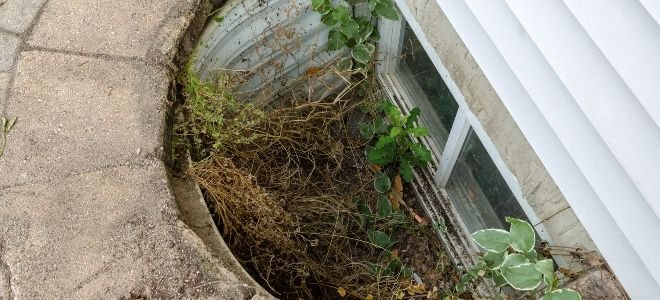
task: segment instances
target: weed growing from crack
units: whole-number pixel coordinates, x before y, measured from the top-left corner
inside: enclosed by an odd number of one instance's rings
[[[0,157],[4,156],[4,151],[6,147],[7,143],[7,137],[12,128],[15,124],[17,117],[2,117],[2,123],[0,128],[2,137],[2,142],[0,145]]]

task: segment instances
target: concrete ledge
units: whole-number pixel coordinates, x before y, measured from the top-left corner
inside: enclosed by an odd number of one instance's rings
[[[31,46],[78,53],[96,54],[129,57],[146,59],[150,49],[157,46],[157,37],[163,30],[163,24],[177,18],[170,15],[170,11],[179,12],[191,12],[193,7],[199,5],[200,0],[178,0],[144,1],[122,0],[114,1],[72,0],[49,0],[41,17],[27,43]]]
[[[143,67],[136,63],[120,62],[66,54],[37,51],[22,52],[18,63],[13,96],[9,101],[7,109],[9,115],[19,116],[20,122],[14,129],[4,157],[0,162],[0,169],[5,170],[0,178],[0,187],[12,186],[38,180],[48,180],[105,167],[140,161],[152,157],[159,157],[162,140],[168,79],[162,69],[151,67]]]
[[[215,244],[199,238],[198,232],[183,222],[170,188],[162,157],[168,99],[174,71],[189,50],[206,17],[205,0],[127,1],[51,0],[42,8],[43,0],[8,0],[0,8],[0,31],[18,40],[16,47],[0,42],[0,53],[15,53],[0,73],[0,102],[3,112],[19,118],[10,135],[5,155],[0,160],[0,299],[109,299],[267,299],[255,283],[236,269],[230,251],[219,251]]]
[[[14,297],[28,299],[51,298],[67,299],[76,298],[118,298],[131,293],[158,298],[186,298],[204,295],[229,296],[225,299],[242,299],[255,292],[240,282],[206,251],[201,241],[177,219],[176,208],[168,187],[162,163],[155,163],[142,167],[118,167],[75,176],[54,183],[32,184],[4,190],[0,199],[4,206],[0,214],[0,241],[0,258],[6,265],[5,273],[9,273],[11,289]],[[227,285],[241,288],[226,290]]]

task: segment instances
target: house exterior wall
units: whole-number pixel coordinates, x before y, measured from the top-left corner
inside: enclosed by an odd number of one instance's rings
[[[401,10],[408,10],[414,19],[408,22],[417,22],[423,31],[423,39],[429,42],[463,95],[470,110],[479,121],[507,166],[518,182],[524,198],[529,204],[544,227],[553,245],[579,248],[589,250],[598,250],[544,166],[482,71],[443,12],[435,1],[415,0],[405,0]]]
[[[555,244],[563,243],[572,234],[579,231],[586,232],[633,299],[655,299],[660,291],[660,261],[655,253],[660,245],[660,235],[655,234],[660,228],[660,189],[657,172],[660,167],[660,100],[660,87],[657,83],[660,71],[660,6],[648,0],[576,1],[531,1],[517,0],[495,1],[469,0],[396,0],[403,4],[413,19],[418,19],[424,33],[460,87],[471,110],[479,119],[511,171],[517,179],[529,202],[541,216],[561,211],[548,196],[558,189],[573,213],[557,213],[573,220],[579,219],[582,226],[557,230],[550,224],[546,224]],[[518,129],[512,130],[506,117],[496,116],[506,110]],[[500,101],[487,101],[488,89],[492,89]],[[524,148],[532,149],[537,158],[528,159]],[[552,178],[555,187],[546,183],[537,186],[533,183],[545,182],[544,178]],[[481,90],[476,87],[486,82],[491,86]],[[448,40],[439,41],[433,36],[442,36]],[[518,141],[528,141],[523,148]],[[480,72],[470,72],[478,66]],[[570,220],[556,223],[570,224]]]

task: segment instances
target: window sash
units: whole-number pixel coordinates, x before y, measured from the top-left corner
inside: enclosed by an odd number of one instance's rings
[[[445,188],[468,134],[469,130],[472,129],[486,149],[506,183],[532,224],[535,228],[540,238],[552,244],[552,240],[548,234],[542,221],[522,195],[522,191],[515,177],[510,171],[500,156],[497,150],[476,117],[470,110],[462,94],[430,44],[425,39],[420,26],[413,17],[404,0],[394,0],[404,17],[397,21],[393,21],[380,18],[378,27],[382,38],[378,44],[376,70],[389,95],[398,100],[403,112],[408,114],[412,108],[418,106],[401,86],[402,79],[398,76],[396,71],[400,60],[404,28],[404,21],[408,22],[416,36],[419,40],[458,103],[459,108],[443,152],[438,148],[431,139],[425,137],[420,139],[434,154],[434,162],[429,168],[434,176],[434,181],[439,187]],[[555,257],[555,261],[560,265],[566,265],[566,260],[562,257]],[[470,234],[464,225],[463,230],[466,235]],[[454,216],[460,221],[461,216]],[[478,250],[474,244],[476,252]]]

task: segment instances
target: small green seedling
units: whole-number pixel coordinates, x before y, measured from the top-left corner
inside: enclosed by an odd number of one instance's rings
[[[2,144],[0,144],[0,157],[2,157],[7,143],[7,137],[10,131],[15,124],[17,119],[17,117],[13,117],[9,118],[5,117],[2,117],[2,126],[0,129],[2,129]]]
[[[367,263],[369,273],[376,278],[395,276],[408,279],[412,276],[413,269],[405,264],[392,248],[397,242],[394,233],[398,225],[405,223],[406,217],[399,212],[395,212],[389,200],[385,194],[379,194],[374,213],[371,209],[365,202],[358,198],[352,199],[359,213],[359,220],[361,225],[366,229],[368,241],[376,248],[381,251],[383,260],[378,263]]]
[[[535,250],[535,233],[531,225],[523,220],[507,217],[506,221],[511,224],[510,231],[499,229],[485,229],[474,232],[470,237],[487,252],[482,256],[482,261],[475,267],[471,269],[462,277],[460,282],[456,287],[457,292],[461,293],[465,291],[468,283],[477,278],[482,277],[491,278],[497,287],[508,286],[520,291],[534,291],[544,282],[546,286],[542,300],[580,300],[581,296],[576,291],[566,288],[558,289],[559,281],[554,269],[553,261],[539,256]]]
[[[375,145],[367,149],[367,158],[369,162],[381,166],[386,169],[390,167],[397,168],[405,182],[410,182],[413,177],[413,167],[417,166],[421,167],[425,166],[432,161],[432,156],[431,151],[422,144],[413,139],[419,137],[428,135],[428,128],[417,126],[417,120],[421,112],[419,108],[412,109],[409,115],[403,115],[397,106],[386,99],[381,106],[381,110],[384,114],[386,118],[375,118],[372,123],[360,123],[360,131],[363,137],[370,139],[376,136],[377,140]]]

